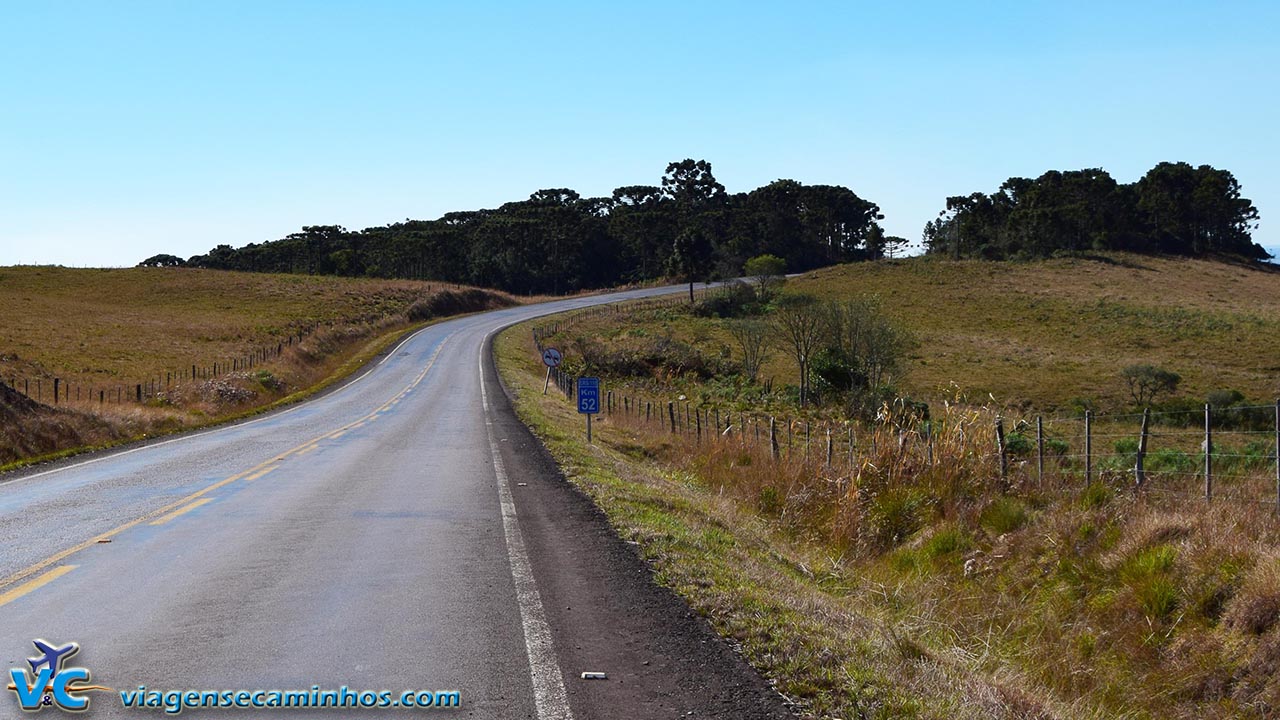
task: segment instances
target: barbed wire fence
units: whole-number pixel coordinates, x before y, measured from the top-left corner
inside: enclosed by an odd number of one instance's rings
[[[1175,497],[1206,504],[1224,502],[1269,506],[1280,514],[1280,401],[1269,404],[1236,405],[1188,410],[1024,415],[992,408],[975,408],[959,422],[950,407],[935,418],[913,407],[886,405],[873,421],[817,413],[770,412],[746,403],[722,403],[622,385],[601,386],[602,419],[644,431],[663,433],[697,445],[733,442],[763,461],[800,465],[805,471],[851,476],[865,469],[864,464],[892,449],[896,462],[920,468],[950,462],[980,461],[1008,492],[1039,490],[1084,492],[1100,487]],[[533,328],[534,343],[541,352],[550,338],[584,320],[689,303],[665,298],[574,311],[551,323]],[[576,375],[555,367],[551,379],[566,399],[574,400]],[[949,437],[946,449],[938,448],[938,438]]]
[[[193,363],[150,374],[144,379],[92,381],[66,380],[50,372],[28,377],[13,373],[0,377],[15,391],[38,403],[60,406],[82,407],[144,403],[159,398],[184,383],[211,381],[235,373],[253,370],[283,355],[317,330],[317,326],[300,329],[272,342],[260,344],[239,355]]]

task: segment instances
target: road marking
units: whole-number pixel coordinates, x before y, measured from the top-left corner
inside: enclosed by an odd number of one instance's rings
[[[247,470],[219,481],[125,523],[113,529],[70,547],[0,579],[0,588],[8,587],[75,554],[143,523],[160,518],[176,509],[201,498],[211,492],[269,467],[278,465],[282,461],[324,438],[322,434]],[[446,336],[437,346],[426,365],[409,386],[414,387],[422,381],[434,365],[445,345],[457,331]],[[346,430],[358,423],[364,423],[376,417],[375,411],[337,430]],[[104,457],[64,468],[77,467],[108,459]],[[115,457],[147,448],[136,448],[107,457]],[[190,439],[195,436],[187,436],[156,445]],[[55,470],[27,477],[31,477],[60,471]],[[219,428],[208,432],[217,432],[226,428]]]
[[[480,382],[487,437],[493,459],[504,530],[510,565],[522,622],[538,720],[572,720],[573,716],[569,707],[562,672],[558,665],[549,626],[524,543],[507,476],[495,438],[485,383],[484,350],[493,332],[489,332],[482,342],[479,363]]]
[[[231,428],[239,428],[279,418],[307,406],[310,398],[287,409],[269,413],[256,419],[216,426],[208,429],[141,446],[115,452],[72,464],[6,480],[0,480],[2,484],[18,483],[48,475],[62,472],[130,454],[225,431]],[[375,366],[370,368],[360,375],[340,385],[337,390],[344,390],[358,383],[380,366],[396,355],[399,349],[417,336],[440,325],[428,325],[412,333],[398,344]],[[458,331],[456,330],[444,338],[430,359],[428,367],[433,364],[440,348]],[[7,581],[0,581],[0,587]],[[421,374],[415,384],[422,378]]]
[[[279,465],[272,465],[256,472],[243,478],[245,482],[252,482],[262,477],[276,469]]]
[[[3,606],[53,581],[78,567],[77,565],[64,565],[49,571],[34,579],[0,594],[0,606]]]
[[[214,500],[207,497],[195,501],[185,506],[171,512],[151,522],[150,525],[156,526],[165,524],[178,517],[194,510]]]

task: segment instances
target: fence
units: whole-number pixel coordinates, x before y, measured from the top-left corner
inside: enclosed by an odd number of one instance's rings
[[[1204,500],[1272,505],[1280,512],[1280,402],[1266,405],[1204,406],[1201,410],[1115,414],[1088,412],[1073,415],[1012,417],[983,407],[958,425],[953,414],[930,418],[928,410],[905,406],[884,408],[874,422],[810,415],[785,417],[745,405],[730,408],[623,387],[601,389],[603,416],[693,439],[694,443],[734,441],[753,450],[767,449],[767,460],[791,462],[797,460],[826,472],[856,474],[868,457],[878,457],[885,442],[897,445],[898,462],[922,466],[970,460],[936,453],[935,438],[960,432],[959,443],[977,456],[1005,488],[1087,488],[1101,482],[1114,487]],[[627,307],[617,305],[566,314],[558,322],[533,328],[534,342],[541,351],[547,338],[583,319],[626,312]],[[567,398],[574,399],[576,377],[556,367],[550,374],[555,385]],[[678,305],[688,301],[663,299],[628,304],[630,308]]]
[[[140,404],[156,399],[185,382],[214,380],[232,373],[250,370],[281,356],[315,331],[315,327],[301,330],[271,344],[261,345],[242,355],[194,363],[130,382],[76,382],[49,375],[30,377],[11,375],[4,379],[10,387],[34,401],[54,405],[98,405],[131,403]]]

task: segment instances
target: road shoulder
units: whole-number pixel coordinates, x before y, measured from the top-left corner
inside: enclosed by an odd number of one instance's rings
[[[572,709],[577,719],[626,716],[632,718],[713,717],[755,719],[794,717],[781,698],[683,599],[656,583],[651,569],[632,546],[617,535],[603,512],[566,478],[544,446],[516,416],[508,391],[497,375],[490,343],[483,350],[486,359],[483,378],[489,390],[495,437],[510,480],[522,531],[549,622]],[[608,680],[582,680],[582,672],[605,672]]]

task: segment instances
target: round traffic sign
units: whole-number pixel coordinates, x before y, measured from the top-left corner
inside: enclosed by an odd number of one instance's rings
[[[561,364],[562,358],[562,354],[558,349],[549,347],[544,350],[542,356],[543,361],[546,366],[554,368]]]

